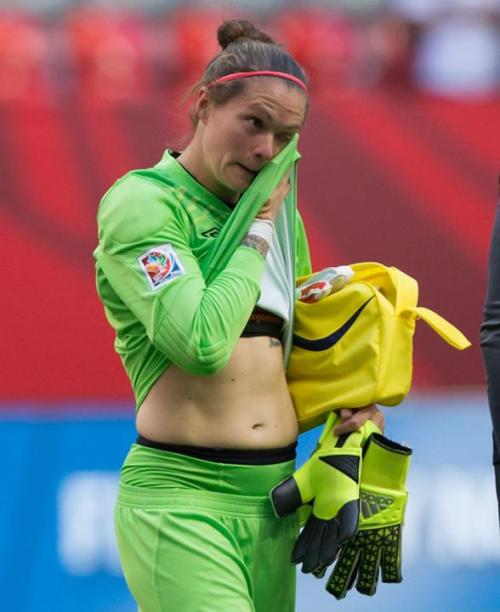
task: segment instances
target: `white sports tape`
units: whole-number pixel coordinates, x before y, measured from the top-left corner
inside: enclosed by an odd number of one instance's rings
[[[248,231],[247,235],[251,235],[258,236],[266,241],[269,246],[271,246],[275,227],[273,221],[266,219],[255,219],[251,225]]]

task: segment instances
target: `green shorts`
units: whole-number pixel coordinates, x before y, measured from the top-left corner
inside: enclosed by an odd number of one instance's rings
[[[141,612],[292,612],[295,608],[295,567],[291,562],[291,553],[298,534],[299,526],[297,514],[280,520],[275,517],[268,496],[270,489],[294,472],[294,461],[265,465],[241,465],[215,462],[133,444],[122,468],[119,493],[115,511],[115,524],[118,547],[125,578]]]

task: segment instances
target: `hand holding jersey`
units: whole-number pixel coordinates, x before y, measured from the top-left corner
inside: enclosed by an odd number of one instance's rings
[[[272,244],[275,227],[274,222],[284,202],[286,196],[290,190],[290,182],[287,174],[278,184],[269,198],[264,204],[257,214],[241,244],[247,246],[254,246],[265,258]]]
[[[290,177],[288,172],[280,181],[271,195],[256,215],[256,219],[268,220],[274,222],[284,201],[285,198],[291,190]]]
[[[329,416],[315,451],[305,464],[291,476],[271,491],[271,499],[275,513],[280,518],[295,511],[304,504],[312,503],[312,511],[296,543],[292,557],[293,562],[302,564],[302,572],[308,573],[330,565],[335,560],[340,546],[355,535],[358,526],[359,514],[359,494],[362,446],[372,432],[379,430],[371,421],[367,421],[360,430],[339,436],[334,435],[333,430],[338,420],[338,415],[332,412]]]

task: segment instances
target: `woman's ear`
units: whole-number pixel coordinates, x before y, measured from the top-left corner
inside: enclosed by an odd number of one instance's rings
[[[206,124],[208,118],[210,106],[210,101],[208,97],[208,87],[204,86],[200,88],[196,102],[196,112],[200,122]]]

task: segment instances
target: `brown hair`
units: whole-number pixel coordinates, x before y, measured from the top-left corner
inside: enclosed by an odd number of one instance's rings
[[[208,63],[202,79],[195,84],[188,93],[188,97],[196,92],[200,87],[205,86],[223,76],[238,72],[267,70],[283,72],[294,76],[307,84],[307,78],[303,69],[285,49],[268,35],[255,27],[251,22],[243,20],[224,21],[217,30],[217,38],[222,51]],[[242,93],[246,85],[246,79],[235,79],[237,80],[215,84],[208,91],[208,97],[217,105],[223,105],[235,96]],[[191,108],[189,114],[193,129],[198,124],[198,118],[195,108]],[[292,81],[282,80],[288,87],[301,87]]]

